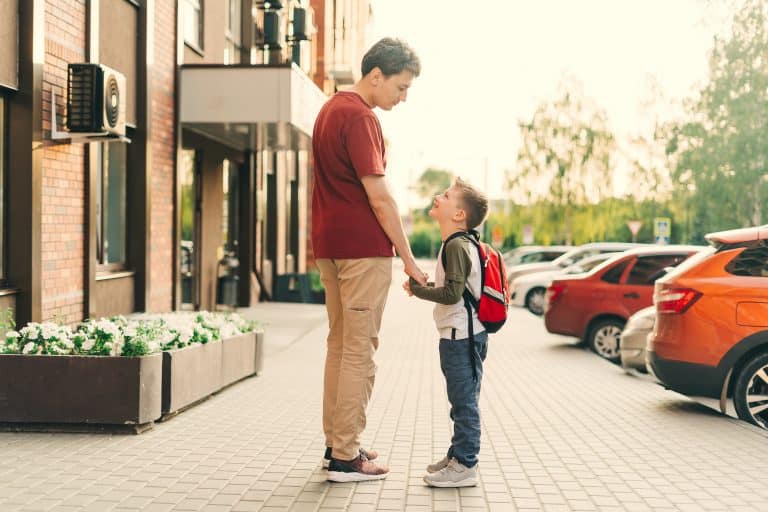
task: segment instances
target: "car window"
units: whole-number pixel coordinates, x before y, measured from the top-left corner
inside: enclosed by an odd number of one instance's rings
[[[628,265],[632,260],[630,259],[626,259],[612,267],[604,273],[601,279],[606,282],[615,284],[619,283],[621,276]]]
[[[541,261],[541,253],[530,253],[522,256],[520,261],[522,262],[520,263],[533,263]]]
[[[560,251],[558,252],[547,252],[541,253],[541,261],[549,262],[562,255],[564,251]]]
[[[636,285],[651,285],[660,277],[665,274],[665,268],[676,266],[687,258],[689,254],[667,254],[661,255],[644,256],[638,257],[637,261],[631,270],[627,279],[627,284]]]
[[[754,247],[750,247],[744,250],[726,265],[726,271],[734,275],[747,276],[768,277],[768,247],[762,243]]]

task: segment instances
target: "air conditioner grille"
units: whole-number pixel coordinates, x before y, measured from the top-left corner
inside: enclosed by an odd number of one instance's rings
[[[69,75],[70,87],[68,87],[68,113],[67,124],[70,130],[75,131],[92,131],[99,123],[99,117],[101,113],[94,111],[94,103],[91,99],[100,94],[95,78],[95,74],[98,70],[92,66],[69,66]]]
[[[120,94],[118,83],[114,75],[109,75],[106,86],[105,112],[108,123],[113,128],[117,126],[119,116]]]

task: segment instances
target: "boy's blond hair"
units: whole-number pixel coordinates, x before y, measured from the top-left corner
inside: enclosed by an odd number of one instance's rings
[[[488,212],[488,200],[486,195],[482,192],[468,183],[457,177],[454,182],[454,186],[458,189],[461,196],[461,201],[466,214],[467,231],[474,229],[478,226],[486,219]]]

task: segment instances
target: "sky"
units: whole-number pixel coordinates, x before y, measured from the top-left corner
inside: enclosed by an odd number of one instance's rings
[[[488,191],[491,198],[503,198],[503,171],[514,167],[519,140],[517,122],[530,119],[539,103],[554,98],[559,82],[567,76],[582,82],[584,93],[607,112],[610,127],[619,139],[647,132],[654,115],[662,119],[673,116],[674,104],[691,95],[706,81],[708,55],[715,34],[727,28],[727,11],[722,2],[703,0],[492,0],[469,2],[457,0],[372,0],[373,22],[370,28],[371,43],[386,35],[406,40],[420,56],[423,72],[414,82],[407,99],[389,112],[377,110],[388,143],[388,177],[401,209],[423,204],[411,186],[428,166],[450,170]]]

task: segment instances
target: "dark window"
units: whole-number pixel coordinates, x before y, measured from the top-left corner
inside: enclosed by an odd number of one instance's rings
[[[4,189],[5,190],[6,175],[5,164],[7,158],[6,151],[6,130],[5,99],[0,95],[0,280],[5,281],[6,277],[6,271],[5,252],[6,246],[5,231],[5,213],[6,205]]]
[[[199,50],[203,50],[203,15],[202,0],[182,0],[183,29],[184,39],[185,43]]]
[[[100,144],[102,156],[97,169],[98,182],[96,202],[97,234],[97,256],[99,264],[106,270],[116,270],[126,267],[126,245],[127,231],[126,227],[127,187],[127,149],[126,144],[117,142]]]
[[[624,271],[632,260],[630,259],[626,259],[610,268],[609,270],[604,273],[601,279],[606,282],[615,284],[619,283],[621,277]]]
[[[768,248],[764,241],[753,247],[749,247],[743,251],[726,266],[726,271],[734,275],[745,276],[768,277]]]
[[[651,285],[660,277],[665,273],[664,269],[668,267],[675,267],[687,258],[689,254],[668,254],[664,255],[644,256],[639,257],[636,263],[630,272],[627,280],[627,284],[638,285]]]

